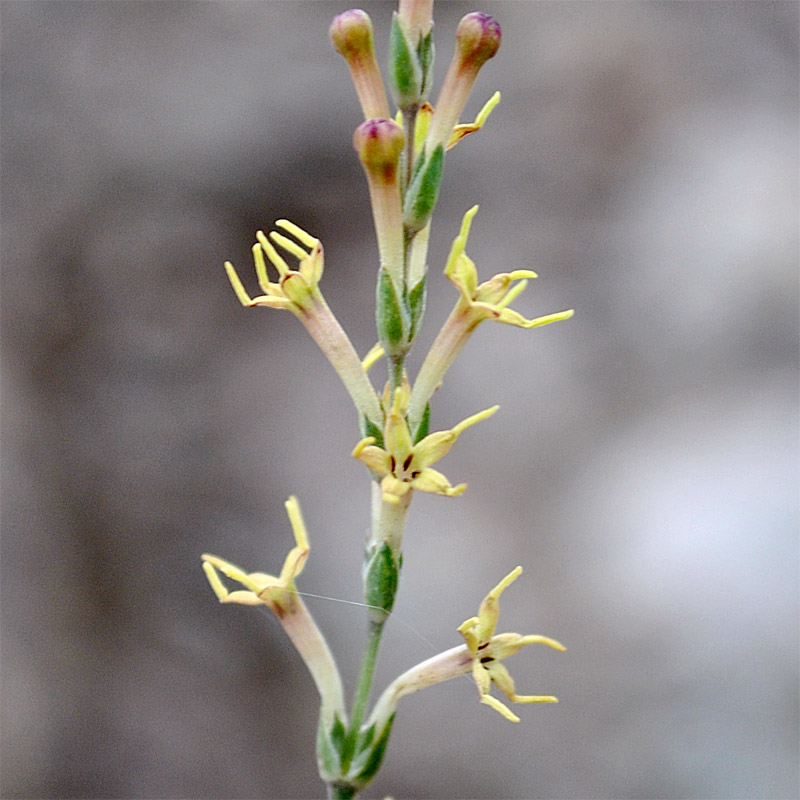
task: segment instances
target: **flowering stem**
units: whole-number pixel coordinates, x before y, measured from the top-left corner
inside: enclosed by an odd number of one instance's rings
[[[390,359],[391,370],[390,371],[390,387],[392,394],[396,388],[402,385],[404,372],[404,356],[401,355]]]
[[[363,720],[377,659],[378,650],[385,620],[377,621],[373,620],[369,622],[368,633],[368,640],[362,662],[360,675],[353,705],[351,729],[357,731]]]
[[[368,640],[363,657],[357,686],[354,698],[346,751],[342,755],[342,772],[346,773],[353,756],[357,739],[364,716],[374,674],[379,646],[385,620],[385,618],[379,621],[373,619],[369,621],[368,634]]]
[[[347,784],[333,783],[328,786],[328,795],[331,800],[350,800],[357,794],[358,790],[354,787]]]
[[[411,392],[408,409],[408,420],[412,430],[419,424],[427,404],[442,381],[444,376],[467,341],[481,319],[471,320],[459,302],[453,310],[434,341],[420,369]]]
[[[326,641],[299,595],[294,595],[291,613],[281,614],[279,620],[308,667],[322,700],[321,711],[327,725],[331,723],[335,714],[345,717],[342,683],[337,667]]]
[[[406,137],[404,149],[405,165],[404,188],[408,187],[411,180],[411,176],[414,164],[415,143],[415,128],[418,109],[415,105],[403,110],[403,126]]]
[[[372,385],[350,340],[320,293],[315,292],[310,310],[303,309],[296,313],[308,332],[326,356],[340,378],[359,412],[375,424],[379,424],[382,418],[379,400]]]

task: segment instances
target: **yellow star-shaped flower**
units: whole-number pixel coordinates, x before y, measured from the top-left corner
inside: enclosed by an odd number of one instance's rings
[[[277,220],[275,225],[293,235],[306,249],[280,233],[273,230],[268,238],[261,230],[256,233],[257,242],[252,250],[259,286],[265,294],[251,299],[230,262],[225,262],[226,272],[237,297],[244,306],[264,306],[291,310],[296,314],[302,314],[317,291],[317,285],[322,276],[324,265],[323,248],[320,241],[288,220]],[[292,270],[276,249],[273,242],[298,259],[299,269]],[[279,272],[279,282],[271,282],[268,277],[264,254]]]
[[[514,682],[506,667],[500,662],[505,658],[516,653],[523,647],[530,644],[544,644],[562,652],[567,649],[560,643],[547,637],[536,635],[525,636],[514,633],[494,634],[499,614],[499,596],[522,572],[522,567],[518,566],[510,573],[486,596],[481,604],[478,615],[465,621],[458,629],[463,636],[473,659],[472,674],[478,688],[481,701],[494,709],[511,722],[520,722],[519,718],[504,704],[490,694],[491,683],[495,683],[513,703],[530,703],[558,702],[557,698],[550,696],[520,695],[516,694]]]
[[[298,597],[296,593],[295,578],[302,572],[310,550],[305,526],[297,498],[291,495],[285,505],[294,533],[296,544],[287,555],[279,576],[275,576],[259,572],[247,573],[237,566],[216,556],[208,554],[202,554],[204,571],[211,586],[220,601],[224,603],[236,603],[253,606],[266,605],[280,617],[292,608]],[[244,590],[229,591],[220,579],[219,572],[245,586]]]
[[[500,273],[480,285],[475,264],[466,254],[465,249],[472,221],[479,208],[475,205],[465,213],[460,232],[453,243],[444,273],[455,285],[461,294],[459,305],[470,317],[469,323],[474,327],[486,318],[523,328],[533,328],[572,317],[573,310],[559,312],[528,320],[520,314],[508,308],[509,304],[524,291],[529,278],[536,278],[537,274],[530,270],[516,270],[506,273]]]
[[[408,387],[396,388],[391,408],[387,416],[384,432],[384,447],[376,446],[374,437],[366,437],[359,442],[353,452],[353,456],[361,461],[376,473],[382,476],[381,487],[384,501],[396,503],[407,493],[413,489],[451,497],[461,494],[466,488],[466,484],[452,485],[444,475],[430,466],[449,452],[461,433],[469,427],[495,413],[499,409],[497,405],[469,417],[451,429],[429,434],[414,445],[405,414],[408,401]]]

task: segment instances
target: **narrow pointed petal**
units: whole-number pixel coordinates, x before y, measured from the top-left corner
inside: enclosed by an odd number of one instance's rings
[[[237,591],[230,592],[222,602],[239,604],[251,606],[256,606],[263,605],[264,601],[256,594],[254,592],[242,590],[235,590]]]
[[[307,530],[305,524],[299,502],[296,496],[292,495],[284,503],[295,537],[298,548],[309,549]]]
[[[390,473],[391,459],[388,453],[384,450],[373,445],[369,445],[361,447],[357,446],[352,455],[359,460],[372,470],[382,475],[386,475]]]
[[[480,695],[488,695],[491,687],[491,679],[488,672],[483,666],[478,659],[475,659],[472,669],[472,676],[478,689]]]
[[[425,468],[420,473],[412,482],[413,488],[426,492],[450,497],[454,497],[463,493],[468,486],[464,483],[452,486],[447,478],[441,473],[431,468]]]
[[[390,413],[386,424],[385,433],[385,441],[386,449],[396,460],[402,464],[412,452],[413,443],[407,423],[404,417],[394,409]]]
[[[229,592],[222,582],[217,572],[212,564],[206,561],[204,561],[202,566],[211,587],[220,602],[226,602]]]
[[[514,703],[557,703],[559,702],[557,698],[553,696],[516,695],[510,698]]]
[[[252,301],[244,287],[230,260],[224,263],[227,276],[237,297],[242,305],[246,307],[251,305]]]
[[[284,297],[264,296],[260,296],[245,304],[251,307],[258,306],[281,309],[292,309],[292,302],[288,299]]]
[[[308,257],[308,253],[295,242],[287,237],[275,231],[269,233],[269,238],[275,243],[279,245],[285,250],[295,256],[301,262]]]
[[[481,129],[485,123],[488,117],[499,102],[501,98],[501,93],[497,90],[492,97],[487,101],[476,117],[473,123],[462,123],[455,126],[452,133],[446,149],[450,150],[464,137]]]
[[[567,649],[563,644],[551,638],[539,635],[526,635],[521,637],[521,645],[525,646],[533,644],[543,644],[561,652],[565,652]]]
[[[465,430],[473,425],[490,417],[501,407],[499,405],[495,405],[473,415],[472,415],[456,425],[451,431],[457,435],[459,435]]]
[[[498,687],[502,691],[511,699],[515,693],[515,684],[508,670],[503,664],[498,661],[493,661],[488,668],[488,673],[490,678]]]
[[[320,244],[319,240],[311,235],[295,224],[285,219],[280,219],[275,222],[275,226],[283,229],[292,234],[310,250],[312,250]]]
[[[382,499],[388,503],[397,504],[409,492],[414,488],[410,483],[398,480],[391,474],[387,474],[381,482]]]
[[[482,601],[479,611],[479,621],[476,630],[476,634],[481,643],[488,641],[492,638],[497,622],[499,614],[499,607],[498,598],[502,593],[522,572],[522,567],[518,566],[504,577]]]
[[[458,435],[452,431],[438,431],[425,437],[414,446],[412,463],[409,469],[421,469],[435,463],[450,451],[457,440]]]
[[[266,236],[263,231],[259,231],[255,234],[257,239],[270,261],[278,271],[281,277],[285,277],[290,272],[290,268],[286,261],[282,258],[273,245]]]
[[[520,722],[520,718],[513,713],[507,706],[489,694],[481,694],[481,702],[488,705],[502,715],[503,717],[512,722]]]
[[[284,562],[278,582],[283,587],[293,587],[295,578],[301,573],[308,558],[309,552],[309,548],[294,547],[288,554]]]

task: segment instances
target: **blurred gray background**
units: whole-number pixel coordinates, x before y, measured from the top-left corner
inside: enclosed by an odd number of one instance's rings
[[[457,296],[440,271],[464,210],[480,202],[468,249],[484,279],[499,271],[532,267],[541,274],[514,306],[529,316],[575,307],[574,319],[532,332],[487,323],[476,333],[435,399],[434,428],[444,428],[497,401],[501,413],[467,432],[441,468],[471,489],[458,501],[418,495],[412,505],[401,593],[378,668],[377,689],[418,661],[461,642],[456,629],[495,582],[519,562],[526,572],[503,597],[500,630],[545,633],[569,645],[566,654],[530,647],[508,662],[521,692],[556,694],[560,705],[518,707],[523,722],[515,726],[479,703],[472,683],[459,679],[403,701],[382,773],[365,796],[408,798],[793,798],[798,796],[798,5],[793,2],[439,2],[436,14],[439,80],[448,65],[457,19],[477,7],[498,17],[504,45],[482,73],[466,113],[470,119],[496,87],[504,97],[485,129],[451,151],[432,237],[430,295],[424,330],[411,362],[414,370]],[[363,174],[349,142],[360,112],[345,64],[329,45],[326,27],[347,2],[12,2],[2,2],[3,354],[2,797],[7,798],[312,798],[324,794],[313,763],[316,699],[312,683],[274,618],[251,609],[217,605],[200,569],[199,553],[211,551],[253,570],[277,571],[292,541],[282,502],[296,492],[304,508],[313,549],[299,588],[342,600],[360,600],[360,551],[369,516],[366,471],[348,454],[358,438],[353,411],[334,373],[290,313],[239,307],[221,269],[230,257],[254,290],[249,251],[256,230],[285,215],[325,241],[324,293],[362,354],[375,342],[372,301],[377,255]],[[363,639],[363,609],[342,602],[308,599],[352,689]],[[382,64],[392,4],[367,0]]]

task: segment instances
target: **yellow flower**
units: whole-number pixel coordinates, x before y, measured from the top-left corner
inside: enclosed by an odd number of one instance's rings
[[[387,723],[395,712],[400,699],[423,689],[460,676],[472,673],[478,688],[481,701],[498,711],[505,718],[514,722],[520,721],[507,706],[488,694],[493,682],[514,702],[522,703],[545,702],[559,702],[553,696],[529,696],[516,694],[513,680],[500,661],[530,644],[544,644],[563,652],[565,647],[553,639],[536,635],[522,636],[515,633],[494,634],[498,616],[498,598],[505,588],[519,576],[523,568],[517,567],[488,594],[481,604],[478,616],[466,620],[458,629],[464,637],[466,643],[429,658],[406,671],[393,681],[380,696],[366,725],[374,724],[379,728]]]
[[[279,576],[275,576],[259,572],[247,573],[237,566],[216,556],[208,554],[202,554],[203,567],[210,584],[220,602],[248,605],[266,605],[281,617],[298,599],[294,579],[302,572],[310,550],[305,526],[297,498],[292,496],[286,501],[285,505],[294,533],[296,546],[291,549],[285,560]],[[221,581],[218,571],[247,588],[230,592]]]
[[[346,720],[342,682],[332,655],[324,638],[296,590],[295,579],[302,571],[310,551],[306,529],[297,498],[291,495],[285,505],[293,530],[296,544],[289,552],[278,576],[259,572],[247,573],[237,566],[216,556],[206,554],[202,556],[204,572],[213,590],[221,603],[235,603],[251,606],[265,605],[273,611],[311,673],[321,698],[321,716],[327,727],[337,718]],[[246,587],[242,590],[229,591],[220,578],[219,572]]]
[[[569,310],[529,320],[507,307],[527,287],[527,279],[537,277],[536,273],[530,270],[516,270],[506,273],[499,273],[488,281],[479,284],[475,263],[466,255],[465,249],[472,221],[478,210],[477,204],[465,213],[459,235],[453,242],[444,273],[455,285],[461,294],[460,304],[464,311],[471,310],[470,321],[474,326],[484,319],[489,319],[523,328],[532,328],[572,317],[573,311]]]
[[[510,573],[486,596],[481,604],[478,616],[467,620],[457,629],[463,635],[472,657],[472,674],[478,688],[481,701],[494,709],[511,722],[520,722],[519,718],[505,705],[490,694],[491,683],[495,683],[507,696],[512,703],[558,702],[557,698],[551,696],[523,695],[516,694],[514,681],[501,660],[516,653],[523,647],[530,644],[544,644],[562,652],[567,649],[560,643],[547,637],[536,635],[523,636],[515,633],[494,634],[499,614],[498,596],[522,573],[522,567],[518,566]]]
[[[384,447],[376,446],[374,437],[366,437],[359,442],[352,455],[382,477],[381,486],[383,500],[390,503],[396,503],[412,489],[452,497],[461,494],[466,488],[466,484],[452,485],[444,475],[430,466],[448,453],[462,432],[474,424],[494,414],[500,406],[494,406],[464,420],[452,429],[429,434],[414,445],[405,415],[408,401],[408,386],[396,388],[384,429]]]
[[[320,241],[289,221],[279,219],[274,225],[294,235],[298,243],[275,231],[271,232],[269,238],[261,230],[257,234],[257,242],[252,249],[258,281],[264,295],[251,299],[230,262],[225,262],[226,272],[238,299],[246,307],[260,306],[290,310],[298,318],[326,356],[344,384],[358,411],[375,424],[380,424],[383,418],[377,395],[350,340],[326,302],[318,286],[324,267],[323,248]],[[300,265],[293,271],[275,248],[273,242],[298,259]],[[264,254],[279,273],[279,282],[269,281]]]
[[[478,209],[477,204],[465,213],[459,235],[454,240],[444,272],[459,290],[460,296],[453,310],[431,346],[415,381],[409,404],[409,419],[413,427],[418,423],[430,398],[441,383],[445,374],[478,325],[488,319],[526,329],[534,328],[570,318],[574,313],[572,309],[530,319],[507,307],[525,288],[529,279],[537,276],[532,270],[517,270],[499,274],[479,285],[476,265],[466,254],[465,249],[472,221]]]
[[[256,232],[257,241],[252,250],[258,281],[264,295],[252,298],[248,295],[231,262],[224,262],[228,277],[239,300],[245,306],[263,306],[288,309],[299,315],[306,311],[313,294],[317,293],[317,285],[323,274],[324,261],[322,244],[319,240],[287,220],[277,220],[275,225],[294,235],[297,240],[307,247],[306,251],[294,241],[275,231],[271,232],[269,238],[261,231]],[[270,239],[299,260],[299,269],[292,270],[273,245]],[[264,253],[279,272],[279,283],[269,281]]]

